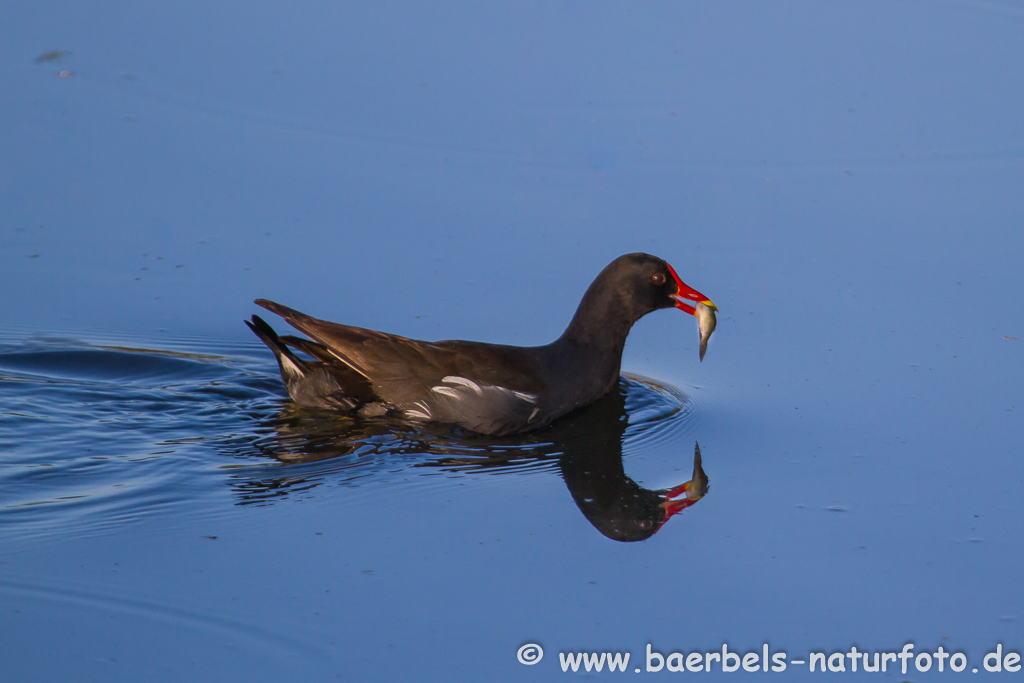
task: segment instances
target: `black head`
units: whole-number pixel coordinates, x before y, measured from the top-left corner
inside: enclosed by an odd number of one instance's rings
[[[657,309],[674,307],[695,315],[694,307],[686,301],[699,302],[717,311],[714,304],[706,296],[684,283],[670,264],[655,256],[643,253],[634,253],[619,257],[602,271],[599,280],[607,274],[610,279],[620,281],[620,291],[637,305],[640,316]]]
[[[674,307],[694,315],[697,301],[713,308],[713,303],[705,296],[682,282],[672,267],[660,258],[645,253],[634,253],[619,257],[604,268],[586,291],[572,320],[556,344],[556,348],[570,348],[575,355],[581,347],[589,349],[591,366],[600,368],[601,377],[594,381],[599,387],[598,396],[607,391],[618,375],[622,352],[627,335],[635,322],[648,313],[659,309]]]
[[[603,269],[587,291],[577,314],[594,321],[603,321],[607,323],[630,326],[644,315],[658,309],[676,307],[694,316],[695,308],[686,301],[699,302],[715,309],[714,304],[704,295],[684,283],[670,264],[659,258],[645,253],[634,253],[620,256]]]

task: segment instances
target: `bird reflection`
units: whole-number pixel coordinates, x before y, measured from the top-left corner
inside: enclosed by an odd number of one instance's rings
[[[380,476],[416,467],[451,473],[488,471],[497,474],[541,468],[559,472],[580,512],[603,536],[622,542],[645,540],[660,530],[670,518],[696,503],[708,491],[708,479],[703,469],[699,445],[695,445],[691,479],[670,489],[646,489],[625,474],[622,445],[630,438],[660,435],[687,420],[686,398],[652,382],[634,377],[623,377],[615,390],[600,400],[538,432],[512,437],[488,437],[438,428],[435,432],[421,425],[396,424],[393,420],[354,419],[286,404],[276,417],[262,420],[261,437],[229,453],[250,463],[252,454],[273,458],[289,467],[255,468],[242,464],[229,480],[241,504],[269,504],[284,496],[300,495],[328,482],[356,486]]]

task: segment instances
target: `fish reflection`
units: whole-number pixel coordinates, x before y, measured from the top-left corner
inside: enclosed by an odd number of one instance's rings
[[[625,377],[617,389],[599,401],[535,434],[499,438],[424,429],[422,425],[404,426],[391,421],[356,420],[286,404],[278,416],[264,421],[266,436],[231,454],[249,460],[254,452],[290,465],[256,472],[244,465],[230,480],[241,504],[269,504],[281,496],[299,495],[329,481],[354,487],[383,474],[414,468],[428,468],[453,473],[488,471],[497,474],[545,468],[560,474],[582,515],[606,538],[626,542],[645,540],[660,530],[669,519],[697,502],[708,491],[708,479],[703,469],[699,445],[695,446],[691,479],[670,489],[646,489],[626,475],[622,455],[628,429],[641,436],[660,435],[687,418],[685,398],[644,379]]]
[[[651,490],[643,488],[625,474],[621,458],[599,462],[582,457],[562,457],[561,468],[564,479],[577,506],[594,527],[608,538],[625,542],[644,540],[656,533],[671,517],[696,503],[708,491],[708,479],[702,467],[700,448],[698,443],[695,447],[692,476],[690,480],[672,489]]]

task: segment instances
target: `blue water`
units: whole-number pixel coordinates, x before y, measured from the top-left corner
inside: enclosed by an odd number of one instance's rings
[[[297,5],[12,3],[0,8],[0,584],[0,662],[9,681],[224,680],[562,680],[559,652],[631,652],[630,668],[645,668],[645,652],[786,651],[789,660],[846,651],[961,651],[982,674],[985,653],[1024,649],[1024,502],[1024,381],[1024,126],[1024,9],[1012,2],[895,2],[891,3],[550,3]],[[703,364],[693,318],[666,310],[642,319],[628,339],[621,389],[594,411],[532,436],[499,441],[297,410],[286,398],[272,356],[242,324],[265,296],[318,317],[420,338],[543,344],[560,334],[591,278],[616,255],[641,249],[663,257],[722,310]],[[710,484],[706,496],[659,527],[650,498],[692,479],[696,443]],[[546,653],[536,665],[519,664],[516,652],[534,642]],[[898,681],[952,676],[911,667]],[[805,665],[791,664],[780,680],[811,678]]]

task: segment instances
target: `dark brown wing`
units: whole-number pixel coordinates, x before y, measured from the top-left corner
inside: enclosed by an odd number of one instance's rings
[[[456,354],[451,350],[445,350],[433,344],[367,329],[320,320],[271,301],[258,299],[255,303],[281,316],[291,325],[311,338],[315,343],[304,343],[294,338],[288,342],[323,361],[341,362],[376,386],[402,380],[409,382],[422,375],[433,376],[435,367],[452,364]]]
[[[288,343],[327,363],[340,362],[369,381],[375,394],[388,403],[402,407],[410,417],[453,423],[479,431],[494,433],[527,427],[534,418],[537,398],[545,388],[537,360],[532,349],[463,341],[425,342],[357,327],[320,320],[274,302],[260,299],[255,303],[283,317],[288,323],[315,341],[307,344],[289,337]]]

